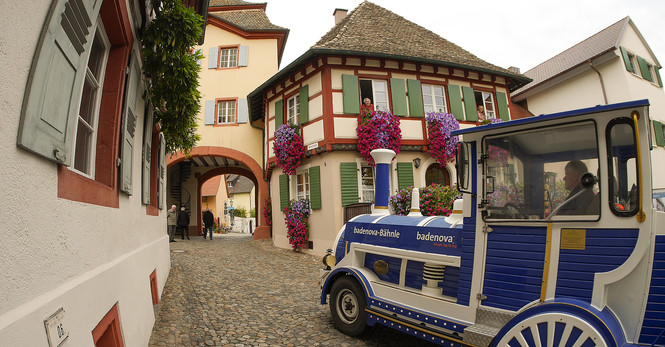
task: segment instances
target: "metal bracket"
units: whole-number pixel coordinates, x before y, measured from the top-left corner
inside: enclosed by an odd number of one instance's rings
[[[493,231],[493,230],[490,226],[486,225],[484,225],[483,228],[483,232],[485,233],[489,233]]]
[[[477,164],[483,164],[484,161],[489,158],[489,154],[487,154],[481,153],[477,162],[479,163]]]
[[[482,301],[482,300],[486,300],[487,298],[487,296],[482,293],[478,293],[476,296],[476,299]]]

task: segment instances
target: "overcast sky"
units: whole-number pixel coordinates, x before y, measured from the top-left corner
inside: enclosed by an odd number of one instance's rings
[[[371,0],[376,4],[389,10],[433,32],[488,62],[501,67],[517,66],[524,72],[607,27],[625,17],[630,16],[656,56],[661,66],[665,63],[665,0],[562,0],[552,1],[530,0],[474,0]],[[280,69],[286,66],[305,52],[334,26],[333,12],[337,7],[353,11],[362,0],[262,0],[267,2],[267,14],[272,23],[290,29],[288,38]]]

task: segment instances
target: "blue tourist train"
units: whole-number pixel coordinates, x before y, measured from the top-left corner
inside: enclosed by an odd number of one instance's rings
[[[416,203],[407,217],[388,214],[388,187],[389,165],[394,153],[377,149],[373,155],[377,164],[377,189],[374,213],[353,218],[340,231],[331,251],[323,259],[321,304],[329,303],[335,327],[348,335],[357,336],[369,326],[381,324],[438,344],[455,346],[665,346],[665,213],[656,210],[653,203],[651,157],[651,133],[647,100],[638,100],[457,130],[452,135],[460,135],[456,160],[458,188],[462,193],[449,217],[421,216]]]

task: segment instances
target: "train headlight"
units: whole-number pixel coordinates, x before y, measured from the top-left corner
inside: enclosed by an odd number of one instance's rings
[[[330,270],[332,266],[336,266],[336,259],[334,255],[332,253],[332,249],[328,249],[326,254],[324,255],[322,259],[322,263],[326,266],[325,270]]]

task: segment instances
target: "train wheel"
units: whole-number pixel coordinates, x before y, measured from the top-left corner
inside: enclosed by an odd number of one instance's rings
[[[357,336],[363,333],[367,325],[366,300],[363,292],[358,282],[348,276],[342,276],[333,283],[330,294],[330,308],[334,323],[337,328],[344,333],[350,336]]]
[[[502,329],[493,341],[493,346],[527,347],[534,346],[595,346],[600,347],[615,346],[614,341],[608,341],[604,338],[606,330],[605,326],[599,326],[597,322],[590,321],[574,314],[559,312],[544,312],[533,315],[529,315],[525,318],[514,317],[520,321],[508,329]]]

